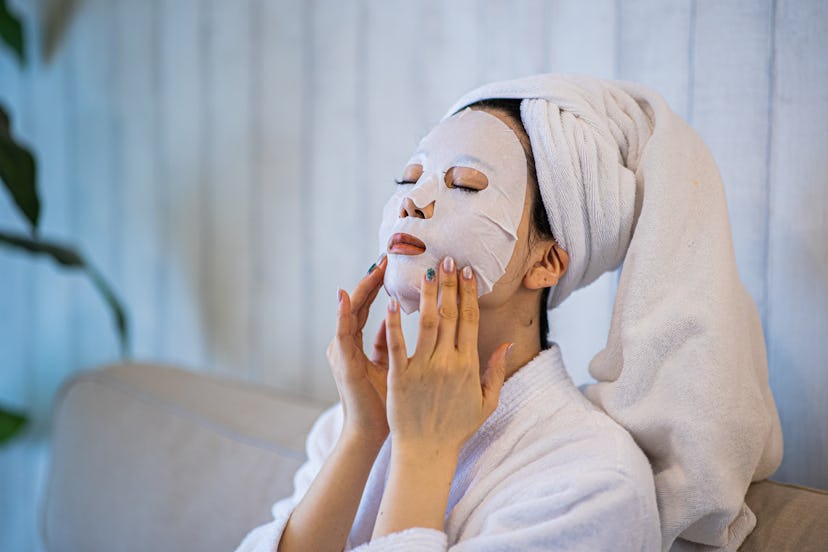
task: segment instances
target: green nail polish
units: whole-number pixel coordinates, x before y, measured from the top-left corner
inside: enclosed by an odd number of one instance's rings
[[[368,270],[367,274],[370,274],[376,267],[376,263],[373,263]]]
[[[436,274],[434,269],[432,268],[428,268],[426,272],[426,279],[429,281],[433,281],[435,277]]]

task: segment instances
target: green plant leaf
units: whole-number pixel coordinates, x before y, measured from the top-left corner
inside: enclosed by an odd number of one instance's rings
[[[1,444],[10,439],[24,428],[27,421],[26,417],[21,414],[6,410],[0,406],[0,444]]]
[[[38,195],[36,181],[37,176],[35,159],[31,152],[16,142],[11,135],[10,119],[6,111],[0,105],[0,179],[5,185],[19,210],[31,225],[31,232],[34,237],[37,233],[40,211],[40,201]]]
[[[130,347],[128,319],[120,301],[110,286],[99,272],[78,253],[70,247],[53,242],[49,242],[27,236],[0,231],[0,245],[23,250],[30,253],[45,255],[51,258],[62,266],[84,270],[94,286],[106,303],[113,318],[118,335],[121,353],[124,358],[129,356]]]
[[[0,0],[0,37],[12,50],[16,55],[21,65],[26,64],[24,44],[23,27],[20,19],[9,11],[6,5],[6,0]]]

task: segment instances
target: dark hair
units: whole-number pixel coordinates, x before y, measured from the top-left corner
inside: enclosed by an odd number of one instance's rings
[[[543,204],[539,189],[536,170],[530,140],[521,119],[520,108],[521,99],[488,99],[473,103],[468,107],[477,107],[495,109],[503,112],[514,121],[515,125],[521,131],[517,133],[526,155],[529,173],[534,184],[534,189],[532,211],[532,222],[528,239],[531,246],[537,238],[555,240],[550,226],[545,208]],[[548,332],[547,305],[550,289],[547,287],[542,290],[539,306],[539,320],[540,342],[542,349],[549,349]]]

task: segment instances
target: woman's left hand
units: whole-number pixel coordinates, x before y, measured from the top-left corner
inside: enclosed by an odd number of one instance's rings
[[[400,321],[399,307],[392,299],[386,319],[386,332],[389,355],[389,371],[387,404],[388,418],[394,447],[428,453],[447,454],[456,457],[463,445],[477,430],[496,408],[505,373],[505,358],[510,343],[505,343],[496,349],[489,360],[485,372],[481,375],[479,367],[478,338],[479,313],[476,278],[470,266],[458,272],[452,259],[447,258],[441,263],[438,280],[433,272],[430,279],[424,274],[421,296],[418,342],[413,356],[408,358]]]

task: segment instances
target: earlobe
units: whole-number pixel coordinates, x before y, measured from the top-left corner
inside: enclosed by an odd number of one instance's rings
[[[544,251],[543,255],[528,271],[523,280],[523,285],[529,289],[538,289],[547,288],[556,285],[567,269],[569,262],[569,258],[567,252],[560,247],[557,243],[553,242]]]

